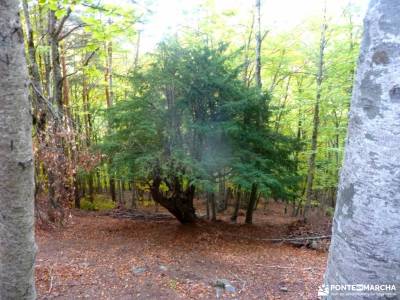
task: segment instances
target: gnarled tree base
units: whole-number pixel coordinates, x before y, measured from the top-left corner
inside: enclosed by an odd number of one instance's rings
[[[183,189],[182,185],[178,179],[179,178],[174,178],[172,184],[167,180],[163,180],[157,175],[153,180],[151,188],[151,193],[154,201],[158,203],[167,209],[177,220],[183,224],[194,223],[197,219],[193,202],[195,187],[190,185],[185,189]],[[169,190],[168,192],[164,192],[160,190],[160,186],[163,181],[168,186]]]

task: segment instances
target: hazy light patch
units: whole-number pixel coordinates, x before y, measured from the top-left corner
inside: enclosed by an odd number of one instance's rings
[[[167,35],[172,35],[188,27],[195,27],[200,15],[196,12],[201,4],[205,2],[204,0],[154,0],[150,8],[154,13],[143,26],[142,51],[150,51]],[[262,25],[264,29],[276,33],[289,30],[304,23],[308,18],[316,18],[322,15],[324,0],[262,0]],[[237,20],[237,24],[243,24],[245,20],[249,20],[254,4],[253,0],[211,0],[207,1],[213,3],[217,14],[229,10],[237,11],[237,15],[233,18]],[[343,8],[350,2],[360,7],[360,14],[363,16],[368,4],[368,0],[327,0],[328,8],[328,14],[335,19],[343,13]]]

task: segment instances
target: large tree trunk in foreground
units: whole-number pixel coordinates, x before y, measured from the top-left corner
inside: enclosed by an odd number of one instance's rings
[[[0,156],[0,290],[0,300],[19,299],[36,299],[33,276],[34,270],[34,263],[36,248],[34,238],[34,170],[32,148],[31,129],[32,117],[30,113],[30,104],[28,100],[28,81],[23,42],[23,36],[19,21],[18,8],[18,2],[13,0],[0,0],[0,7]]]
[[[173,183],[171,183],[164,181],[169,187],[169,192],[165,193],[160,190],[160,186],[162,181],[159,176],[154,176],[151,188],[151,193],[154,201],[158,203],[168,210],[169,212],[177,218],[177,220],[183,224],[191,223],[195,222],[197,218],[195,212],[193,204],[193,200],[195,191],[195,187],[191,185],[184,189],[183,190],[182,184],[177,180],[175,178]]]
[[[333,234],[325,280],[327,284],[398,284],[400,271],[400,157],[400,20],[400,2],[396,0],[371,0],[365,23],[365,29],[352,101],[344,165],[342,169],[333,229]],[[328,299],[343,299],[342,296],[329,295]],[[377,299],[373,295],[368,298]],[[358,299],[355,295],[352,299]]]

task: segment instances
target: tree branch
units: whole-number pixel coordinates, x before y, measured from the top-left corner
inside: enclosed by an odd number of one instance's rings
[[[73,76],[74,75],[80,71],[84,67],[88,65],[90,61],[94,56],[97,51],[98,51],[100,47],[99,47],[95,49],[87,58],[83,63],[81,68],[78,69],[72,73],[68,74],[61,79],[63,80],[67,77]]]
[[[67,37],[76,30],[85,26],[85,24],[79,24],[73,27],[68,31],[64,34],[62,36],[58,37],[58,41],[61,41]]]
[[[65,16],[64,15],[62,19],[61,19],[59,24],[56,30],[55,31],[55,36],[58,37],[61,32],[64,25],[67,20],[71,14],[72,11],[70,7],[67,10],[67,12]]]

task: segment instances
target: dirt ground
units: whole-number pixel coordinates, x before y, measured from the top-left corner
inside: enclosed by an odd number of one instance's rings
[[[192,226],[182,226],[167,214],[158,213],[154,219],[148,211],[145,218],[134,217],[125,219],[117,218],[118,214],[108,216],[103,213],[72,211],[67,225],[63,228],[37,231],[38,252],[36,266],[36,279],[39,299],[236,299],[317,299],[317,288],[321,284],[326,262],[327,253],[323,251],[279,243],[272,243],[261,239],[290,236],[299,231],[295,218],[283,216],[283,207],[278,204],[265,210],[257,211],[254,220],[256,225],[243,225],[243,215],[239,219],[239,224],[230,224],[224,221],[213,223],[203,220]],[[217,280],[228,280],[234,290],[219,288]],[[228,220],[229,214],[221,216],[221,220]]]

